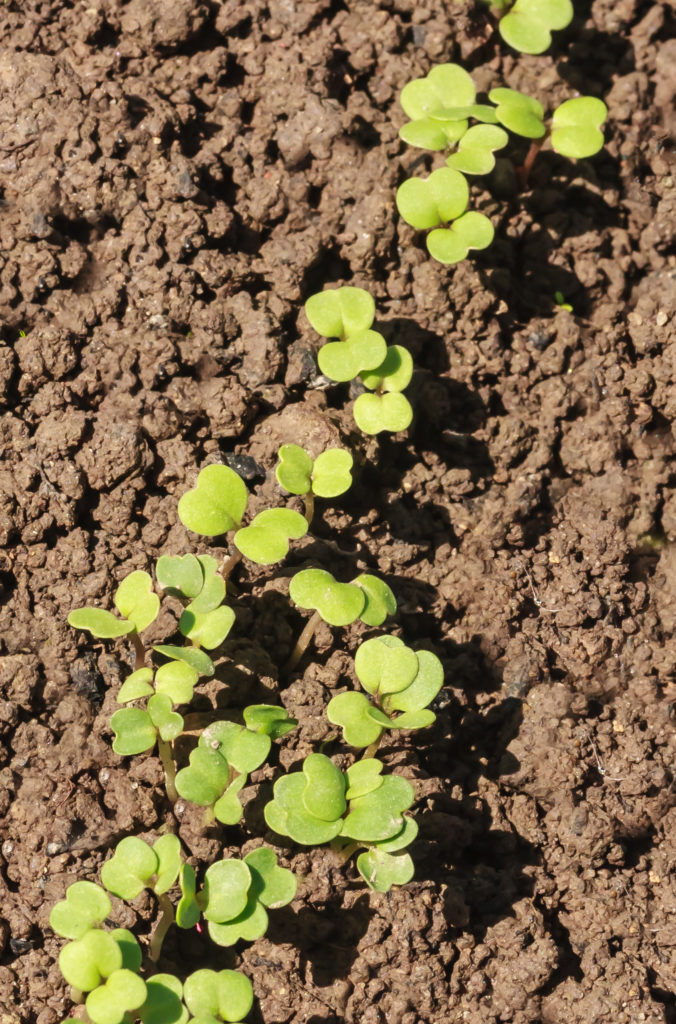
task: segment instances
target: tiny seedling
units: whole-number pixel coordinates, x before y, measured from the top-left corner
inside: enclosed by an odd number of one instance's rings
[[[193,973],[183,987],[183,995],[186,1006],[192,1016],[192,1024],[210,1024],[240,1022],[246,1017],[253,1005],[253,992],[251,984],[245,976],[233,970],[222,970],[218,972],[208,969],[203,969]]]
[[[417,178],[407,179],[398,189],[396,199],[398,210],[405,221],[418,230],[434,229],[427,235],[426,244],[431,255],[441,263],[452,264],[462,261],[471,249],[484,249],[493,241],[494,230],[490,220],[478,211],[465,211],[469,200],[469,187],[466,179],[459,171],[447,167],[437,169],[427,179]]]
[[[306,496],[310,493],[322,498],[334,498],[346,492],[352,484],[353,457],[347,450],[338,448],[327,449],[314,460],[304,449],[295,444],[285,444],[278,451],[279,462],[276,468],[276,475],[279,485],[290,494]]]
[[[395,636],[378,636],[365,641],[358,649],[355,659],[355,671],[366,693],[350,691],[334,696],[327,707],[327,719],[342,728],[345,742],[357,748],[369,747],[369,752],[374,754],[384,730],[423,728],[432,724],[436,716],[428,707],[443,686],[443,670],[438,658],[429,651],[415,652]]]
[[[311,325],[317,333],[326,338],[334,338],[343,341],[347,338],[370,329],[375,316],[375,302],[369,293],[362,289],[353,287],[341,287],[336,289],[330,289],[311,296],[305,304],[305,313]]]
[[[398,432],[407,429],[412,420],[413,412],[410,404],[401,392],[408,386],[412,377],[413,369],[413,362],[409,352],[402,345],[388,346],[385,358],[381,364],[373,370],[360,375],[365,387],[375,394],[364,394],[357,397],[354,405],[353,414],[358,427],[366,434],[373,435],[383,431]]]
[[[369,886],[385,893],[394,884],[404,884],[413,876],[413,864],[409,855],[402,852],[418,834],[415,823],[404,815],[414,801],[413,786],[400,776],[382,776],[382,762],[370,758],[357,762],[344,773],[324,754],[310,754],[304,761],[302,771],[284,776],[275,783],[273,800],[265,806],[265,819],[270,828],[302,845],[320,845],[331,841],[346,859],[361,846],[367,851],[357,858],[357,867]]]
[[[152,589],[152,579],[148,573],[141,571],[134,571],[119,584],[114,596],[114,603],[122,618],[119,618],[112,613],[101,608],[85,607],[73,610],[68,617],[68,622],[72,627],[88,631],[97,638],[108,639],[142,632],[154,621],[159,613],[160,604],[159,599]]]
[[[565,29],[572,20],[574,12],[572,0],[485,0],[499,19],[498,26],[500,34],[505,42],[519,52],[535,55],[543,53],[549,48],[552,38],[552,31]]]

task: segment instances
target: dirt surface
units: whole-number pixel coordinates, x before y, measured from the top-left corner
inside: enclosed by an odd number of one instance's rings
[[[0,400],[2,404],[0,488],[0,1024],[57,1024],[72,1008],[56,962],[61,943],[47,926],[50,907],[77,878],[91,878],[124,834],[154,835],[172,819],[155,757],[117,758],[107,724],[131,656],[124,643],[92,644],[64,623],[73,606],[109,602],[117,580],[161,554],[192,549],[176,514],[177,499],[207,462],[226,461],[245,475],[258,507],[283,502],[272,472],[279,443],[349,444],[360,466],[356,485],[276,571],[238,572],[237,624],[224,647],[215,682],[200,690],[197,709],[279,698],[302,722],[282,743],[278,763],[289,768],[330,734],[323,710],[332,692],[350,683],[358,631],[318,632],[315,658],[288,679],[281,670],[304,620],[286,599],[289,574],[303,564],[322,564],[345,579],[363,568],[383,574],[398,596],[396,633],[443,658],[447,681],[433,729],[384,748],[386,761],[415,783],[420,836],[413,849],[417,880],[386,895],[372,894],[326,850],[276,849],[302,879],[296,901],[274,915],[267,937],[232,954],[182,932],[166,941],[165,969],[242,965],[258,997],[252,1024],[673,1023],[676,980],[676,809],[673,783],[676,682],[676,508],[673,423],[676,410],[676,257],[670,248],[676,202],[673,144],[676,39],[670,2],[585,2],[546,57],[514,57],[500,44],[483,10],[437,0],[5,0],[0,15]],[[604,153],[576,166],[545,150],[520,196],[505,163],[476,200],[497,226],[495,244],[451,271],[435,263],[394,211],[393,192],[416,157],[398,141],[400,87],[438,62],[461,59],[484,90],[502,82],[532,92],[549,106],[579,91],[604,97],[611,114]],[[324,388],[301,303],[315,290],[346,282],[371,289],[386,339],[408,345],[415,359],[413,428],[397,438],[367,441],[355,432],[344,387]],[[203,830],[197,810],[178,805],[178,831],[195,865],[266,839],[261,807],[277,768],[255,774],[242,829]],[[114,910],[117,923],[148,934],[154,908],[142,899]],[[559,290],[575,313],[556,307]],[[152,639],[172,628],[161,618]]]

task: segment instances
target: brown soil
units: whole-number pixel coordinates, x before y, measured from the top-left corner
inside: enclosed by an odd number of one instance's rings
[[[347,682],[357,636],[319,631],[316,658],[288,681],[280,672],[304,620],[284,597],[290,570],[311,559],[346,577],[355,567],[384,573],[400,600],[394,629],[442,657],[448,678],[433,729],[385,749],[387,761],[416,783],[421,834],[413,849],[417,881],[386,896],[371,893],[327,852],[277,848],[302,878],[297,901],[274,915],[268,936],[233,956],[182,932],[166,942],[166,968],[242,964],[258,996],[252,1024],[438,1024],[675,1022],[676,975],[676,810],[673,785],[676,648],[676,513],[672,427],[676,406],[676,259],[670,250],[676,192],[671,159],[676,51],[673,7],[665,0],[578,3],[578,17],[544,58],[514,57],[498,46],[483,12],[437,0],[5,0],[0,17],[0,255],[2,454],[0,473],[0,816],[0,1024],[56,1024],[70,1011],[47,914],[73,879],[93,878],[119,836],[154,833],[170,819],[155,757],[114,756],[107,723],[131,655],[122,642],[101,646],[68,629],[64,618],[75,605],[109,601],[117,580],[163,553],[190,550],[175,504],[205,462],[228,461],[245,474],[259,506],[281,500],[271,472],[279,443],[300,440],[317,449],[341,439],[357,452],[361,476],[341,508],[327,509],[315,539],[298,546],[279,572],[239,573],[238,619],[216,674],[196,708],[280,698],[302,723],[281,745],[280,764],[293,765],[330,732],[322,712],[331,691]],[[605,97],[610,109],[607,148],[577,167],[545,151],[520,197],[504,164],[483,201],[498,230],[490,250],[450,271],[433,262],[393,209],[393,192],[414,157],[398,140],[398,92],[407,80],[446,60],[462,59],[484,89],[501,80],[552,103],[577,90]],[[384,333],[415,355],[414,426],[405,437],[366,442],[354,433],[342,389],[323,389],[312,356],[317,343],[300,310],[311,291],[339,282],[366,286],[375,294]],[[179,813],[180,835],[196,865],[260,840],[271,769],[254,777],[244,828],[204,832],[190,807]],[[116,921],[148,934],[153,907],[116,907]],[[557,289],[576,313],[556,309]]]

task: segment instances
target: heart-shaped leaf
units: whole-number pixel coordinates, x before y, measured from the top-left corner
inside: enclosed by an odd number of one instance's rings
[[[218,750],[202,745],[192,751],[189,758],[189,765],[176,773],[176,789],[181,797],[200,806],[211,806],[224,792],[230,780],[230,769],[227,761]]]
[[[67,621],[71,627],[88,631],[96,638],[103,639],[116,638],[134,632],[136,627],[132,622],[122,621],[108,611],[97,608],[83,607],[72,611],[68,616]]]
[[[289,595],[298,607],[315,609],[328,624],[335,626],[345,626],[355,621],[364,609],[366,598],[365,591],[353,584],[340,584],[328,571],[317,569],[309,569],[298,572],[290,582]]]
[[[503,129],[496,125],[483,124],[471,127],[459,142],[457,151],[447,158],[446,165],[466,174],[482,175],[490,173],[495,166],[494,151],[501,149],[507,144],[509,137]]]
[[[324,451],[315,459],[312,475],[312,487],[313,493],[322,498],[332,498],[342,494],[348,490],[352,483],[352,475],[353,457],[348,450],[337,448],[332,448]]]
[[[427,237],[427,248],[432,257],[442,263],[449,265],[459,262],[465,258],[470,250],[480,250],[490,246],[494,236],[494,231],[491,221],[481,213],[471,211],[454,221],[450,227],[435,229]]]
[[[156,575],[159,585],[172,593],[188,598],[194,598],[199,594],[204,582],[203,570],[197,557],[191,554],[183,556],[161,556],[156,563]]]
[[[152,684],[153,678],[153,672],[151,668],[144,667],[132,673],[125,681],[119,691],[117,697],[117,702],[123,704],[151,695],[155,692]]]
[[[158,668],[155,677],[155,686],[157,693],[166,694],[174,705],[187,704],[192,700],[194,688],[199,678],[198,672],[187,663],[176,661],[169,661]]]
[[[395,636],[378,636],[370,639],[361,644],[355,656],[355,672],[365,690],[373,695],[397,694],[411,685],[419,671],[419,662],[416,653]]]
[[[193,644],[204,647],[209,651],[221,646],[235,622],[235,613],[231,607],[224,605],[202,614],[195,612],[191,604],[183,613],[179,622],[179,628],[182,634],[191,640]]]
[[[104,978],[108,977],[121,968],[123,960],[121,949],[111,934],[95,928],[84,933],[81,938],[67,944],[61,951],[59,957],[59,966],[66,981],[81,992],[88,992],[98,987]]]
[[[329,379],[339,382],[346,382],[355,378],[363,371],[369,370],[380,365],[386,356],[387,344],[381,333],[371,330],[366,330],[349,335],[344,341],[327,343],[320,349],[317,357],[320,370]]]
[[[238,795],[247,782],[247,774],[241,774],[232,781],[220,798],[214,802],[213,809],[215,818],[223,824],[230,825],[238,824],[243,815],[243,808]]]
[[[410,178],[403,182],[396,193],[396,204],[400,214],[406,222],[416,229],[422,230],[436,227],[460,217],[466,209],[469,199],[469,187],[467,181],[460,172],[449,167],[443,167],[434,171],[426,178]]]
[[[147,991],[145,982],[135,973],[125,969],[120,969],[111,974],[103,985],[91,992],[86,1001],[86,1010],[93,1024],[123,1024],[128,1011],[136,1010],[146,1001]]]
[[[182,863],[181,848],[180,841],[175,834],[166,834],[158,839],[153,846],[153,850],[157,857],[158,861],[156,872],[156,878],[153,889],[156,894],[160,895],[169,890],[174,884],[179,876]]]
[[[569,100],[560,105],[553,114],[552,123],[552,147],[559,153],[570,158],[581,159],[590,157],[600,151],[604,142],[603,133],[600,129],[607,117],[607,107],[602,101],[593,97],[578,97]]]
[[[385,710],[389,712],[397,710],[404,712],[416,712],[426,708],[437,695],[443,686],[444,679],[443,668],[438,658],[430,652],[425,650],[416,652],[418,667],[417,675],[408,686],[399,690],[391,690],[385,700]]]
[[[371,889],[384,893],[389,891],[393,885],[404,885],[411,881],[414,875],[414,865],[409,853],[391,854],[387,853],[378,848],[374,848],[361,853],[357,859],[357,867],[360,873]]]
[[[400,345],[388,346],[385,359],[381,365],[372,371],[360,374],[361,378],[365,386],[370,390],[381,388],[388,392],[402,392],[410,382],[413,371],[413,361],[409,351]]]
[[[115,605],[122,616],[132,622],[137,632],[141,632],[153,622],[159,613],[160,605],[159,597],[153,592],[151,575],[143,571],[134,571],[121,582],[116,591],[114,598]]]
[[[498,24],[500,34],[507,44],[520,52],[530,54],[540,54],[545,52],[551,44],[551,31],[563,29],[569,25],[572,20],[574,12],[571,0],[516,0],[509,12],[502,17]]]
[[[111,936],[117,944],[122,954],[122,968],[138,973],[141,967],[143,956],[140,945],[131,931],[119,928],[110,932]]]
[[[276,477],[280,486],[290,494],[303,495],[309,493],[312,488],[312,481],[313,461],[310,455],[302,448],[295,444],[285,444],[280,447],[278,454],[279,462],[276,468]]]
[[[224,859],[211,865],[206,871],[203,890],[204,908],[204,915],[207,920],[219,923],[227,922],[236,917],[244,910],[248,897],[248,892],[252,882],[252,877],[248,867],[243,861],[235,859]]]
[[[183,662],[191,667],[200,674],[210,676],[214,674],[215,669],[212,661],[206,653],[195,648],[187,647],[182,648],[174,645],[156,645],[153,649],[157,652],[171,659]]]
[[[139,1010],[138,1014],[143,1024],[188,1024],[189,1014],[182,1002],[183,987],[178,978],[169,974],[156,974],[146,980],[146,1001]]]
[[[473,104],[475,89],[472,79],[462,67],[452,64],[442,64],[433,68],[426,77],[411,81],[404,88],[400,96],[400,102],[405,112],[412,120],[401,128],[399,135],[407,144],[426,149],[439,150],[462,137],[467,128],[467,121],[464,115],[443,117],[444,108],[460,108]]]
[[[184,986],[184,997],[186,1005],[195,1019],[196,1024],[210,1024],[213,1019],[229,1023],[242,1021],[253,1007],[253,990],[249,979],[241,973],[231,970],[224,970],[217,972],[206,968],[195,972],[186,979]]]
[[[51,927],[57,934],[70,939],[79,939],[88,931],[103,922],[111,912],[110,900],[102,888],[94,883],[87,881],[78,881],[69,886],[64,899],[56,904],[50,912],[49,921]]]
[[[414,800],[413,786],[400,776],[391,775],[384,778],[381,786],[377,790],[350,801],[350,812],[344,820],[341,832],[342,836],[363,842],[377,842],[392,837],[401,831],[404,823],[403,812],[409,808]]]
[[[371,718],[368,713],[371,707],[369,700],[364,694],[357,692],[346,692],[335,696],[331,699],[326,709],[326,714],[329,721],[342,728],[344,741],[351,746],[358,748],[364,748],[379,739],[384,728]]]
[[[180,736],[184,727],[184,721],[181,715],[173,711],[171,698],[165,693],[157,693],[148,699],[148,713],[153,724],[157,729],[162,740],[169,743]]]
[[[148,712],[135,708],[125,708],[116,712],[111,716],[110,725],[115,737],[112,745],[115,752],[123,756],[130,756],[152,749],[156,742],[157,732]]]
[[[247,903],[243,911],[233,919],[225,923],[209,922],[208,927],[210,938],[220,946],[231,946],[241,940],[250,942],[261,938],[267,930],[269,922],[267,911],[254,895],[250,893]]]
[[[194,869],[191,865],[183,864],[180,869],[179,880],[182,896],[176,908],[176,925],[183,929],[190,929],[200,920],[201,911],[196,899],[196,878]]]
[[[281,737],[294,729],[298,723],[296,719],[291,717],[286,709],[276,706],[260,704],[246,707],[242,713],[248,730],[265,734],[273,740]]]
[[[135,836],[124,837],[118,844],[112,857],[101,867],[101,881],[108,891],[125,900],[131,900],[137,897],[144,888],[152,887],[151,883],[159,867],[158,855],[147,843]],[[179,874],[177,869],[175,878]]]
[[[372,626],[381,625],[387,616],[395,614],[397,606],[396,600],[392,591],[388,585],[377,577],[369,574],[362,574],[353,581],[365,592],[366,600],[360,616],[361,620],[366,624]]]
[[[247,729],[240,725],[230,722],[215,722],[206,728],[200,736],[199,744],[209,749],[217,750],[237,772],[249,774],[264,762],[270,750],[271,740],[269,735]]]
[[[289,870],[279,866],[274,851],[265,847],[260,847],[247,855],[244,859],[252,875],[252,890],[258,899],[266,908],[275,909],[288,905],[294,898],[297,890],[297,881],[295,875]]]
[[[489,100],[497,105],[496,115],[500,123],[509,130],[521,136],[533,139],[542,138],[546,131],[543,121],[544,115],[544,110],[541,104],[533,98],[521,92],[507,88],[501,87],[490,91]]]
[[[403,394],[397,393],[388,393],[383,395],[371,394],[361,394],[354,403],[353,412],[356,424],[363,433],[370,435],[374,435],[383,431],[397,433],[408,428],[412,422],[413,412],[410,404]]]
[[[264,808],[265,819],[268,826],[280,835],[288,836],[301,845],[320,845],[334,839],[340,832],[343,820],[339,818],[334,822],[326,821],[307,812],[303,803],[303,797],[307,787],[307,780],[302,771],[283,776],[276,782],[273,789],[274,797]]]
[[[196,487],[182,496],[178,505],[178,514],[181,521],[186,527],[196,533],[209,537],[221,535],[239,526],[246,508],[248,497],[246,486],[240,476],[227,466],[221,465],[211,465],[206,467],[199,473]]]
[[[265,565],[272,564],[286,557],[289,549],[289,541],[299,539],[307,533],[308,523],[304,516],[292,509],[279,508],[264,510],[256,516],[250,525],[237,531],[234,537],[234,544],[243,555],[258,564]]]
[[[305,311],[311,325],[317,333],[325,337],[342,339],[359,332],[368,330],[372,325],[375,314],[375,302],[369,293],[362,289],[353,287],[341,287],[336,289],[329,289],[310,297],[305,304]]]
[[[350,801],[358,797],[363,796],[378,789],[382,784],[383,780],[382,775],[383,763],[374,758],[366,758],[355,762],[345,771],[348,787],[345,797]]]
[[[312,816],[327,822],[333,822],[342,816],[346,808],[345,794],[346,782],[342,772],[329,758],[322,754],[316,753],[306,756],[303,765],[303,772],[306,782],[303,798],[303,808]]]

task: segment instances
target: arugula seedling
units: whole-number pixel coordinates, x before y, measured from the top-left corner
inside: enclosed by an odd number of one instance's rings
[[[208,816],[228,825],[238,824],[244,812],[237,796],[247,781],[248,775],[264,762],[270,750],[271,738],[267,732],[254,731],[231,722],[216,722],[203,731],[195,748],[189,756],[189,766],[180,770],[176,776],[176,789],[180,796],[200,806],[210,808]]]
[[[310,297],[305,304],[305,313],[311,325],[316,332],[326,338],[335,338],[343,341],[350,336],[369,330],[375,317],[375,303],[371,295],[361,288],[349,287],[340,287],[336,289],[327,289]]]
[[[581,159],[593,156],[603,147],[604,141],[603,133],[600,129],[607,117],[607,107],[600,99],[586,96],[570,99],[561,104],[554,112],[552,119],[551,143],[556,152],[573,159]]]
[[[449,156],[446,161],[446,165],[465,174],[480,175],[485,175],[491,172],[495,166],[494,152],[505,147],[508,143],[509,137],[502,127],[492,124],[479,124],[470,128],[460,140],[456,151]]]
[[[211,537],[218,536],[240,526],[248,501],[248,492],[244,483],[240,476],[227,466],[216,464],[205,467],[199,474],[196,487],[182,496],[178,504],[178,515],[184,526],[196,533]]]
[[[514,0],[488,0],[492,8],[498,9],[500,19],[498,25],[499,32],[505,42],[519,52],[536,55],[544,52],[550,47],[552,31],[565,29],[572,20],[574,13],[573,5],[570,0]]]
[[[380,365],[385,357],[387,348],[386,340],[379,332],[369,330],[358,332],[349,336],[343,341],[329,342],[320,349],[317,358],[319,367],[323,375],[336,382],[346,382],[352,380],[363,371],[371,370]]]
[[[400,102],[406,114],[411,120],[400,129],[399,136],[409,145],[434,151],[447,148],[449,144],[459,141],[467,130],[469,114],[465,108],[474,110],[476,91],[472,78],[461,66],[453,64],[442,64],[434,67],[427,76],[412,81],[405,85],[400,95]]]
[[[465,258],[470,249],[484,249],[493,241],[494,230],[490,220],[482,214],[474,211],[465,212],[469,199],[469,187],[465,178],[460,172],[450,167],[436,169],[428,178],[411,178],[403,182],[396,193],[396,204],[401,215],[405,221],[418,230],[432,229],[426,240],[428,251],[438,261],[447,264],[454,264]]]
[[[334,696],[327,707],[327,717],[331,723],[342,727],[345,743],[358,748],[369,747],[368,757],[374,754],[385,729],[417,729],[431,725],[436,717],[428,707],[443,685],[443,670],[439,659],[429,651],[415,652],[395,636],[379,636],[361,643],[355,658],[355,671],[365,691],[373,698],[373,703],[365,693],[350,691]]]
[[[382,363],[372,371],[360,374],[365,387],[377,394],[363,394],[357,397],[352,411],[357,425],[365,434],[373,435],[385,430],[395,433],[408,428],[412,420],[413,412],[409,402],[400,392],[410,383],[413,371],[413,362],[409,352],[400,345],[388,346],[386,356]]]
[[[240,1024],[250,1011],[253,1005],[253,990],[249,979],[237,971],[229,970],[213,971],[206,968],[193,973],[186,981],[183,987],[183,993],[186,1005],[192,1016],[192,1024],[217,1024],[221,1022],[228,1024]]]
[[[400,776],[382,776],[382,764],[374,759],[362,760],[344,773],[324,754],[311,754],[304,761],[302,771],[283,776],[274,784],[273,799],[264,808],[266,822],[272,830],[302,845],[318,845],[335,840],[346,858],[363,845],[372,856],[364,860],[358,858],[357,866],[369,886],[380,891],[387,891],[392,884],[403,884],[413,876],[413,864],[409,855],[400,853],[417,835],[417,826],[403,815],[414,801],[413,786]]]
[[[141,571],[133,571],[119,585],[114,596],[114,603],[122,618],[119,618],[109,611],[100,608],[86,607],[73,610],[68,616],[67,622],[74,628],[86,630],[98,639],[110,639],[130,635],[135,648],[138,668],[143,663],[144,649],[138,634],[147,628],[156,618],[159,613],[160,605],[159,599],[152,589],[152,579],[148,573]]]
[[[290,539],[298,540],[307,533],[308,523],[305,517],[292,509],[279,508],[265,510],[256,515],[251,524],[237,531],[234,536],[234,544],[241,553],[255,563],[262,565],[269,565],[281,560],[288,554]]]
[[[55,904],[50,913],[49,923],[54,932],[68,939],[81,939],[85,933],[103,923],[112,910],[109,898],[103,889],[94,883],[86,881],[78,881],[69,886],[64,900]]]
[[[305,518],[308,524],[312,522],[314,511],[314,496],[325,498],[334,498],[346,492],[352,484],[352,475],[353,457],[349,451],[339,448],[326,449],[314,460],[303,448],[294,444],[287,444],[280,447],[278,454],[279,461],[276,467],[276,478],[281,487],[289,493],[304,496],[305,504]]]
[[[183,985],[179,979],[172,975],[163,973],[150,976],[146,981],[146,1000],[139,1010],[138,1014],[143,1024],[188,1024],[190,1014],[183,1004]]]

